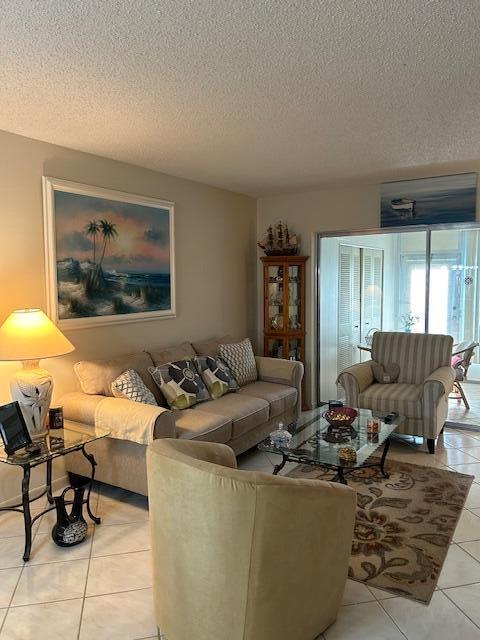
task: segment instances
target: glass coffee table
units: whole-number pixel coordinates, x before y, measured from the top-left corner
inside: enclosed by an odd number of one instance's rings
[[[95,475],[96,461],[92,453],[86,450],[85,446],[94,441],[109,435],[108,431],[66,420],[63,429],[51,430],[47,436],[40,440],[34,440],[42,447],[38,453],[30,454],[23,450],[8,455],[0,445],[0,463],[21,467],[23,471],[22,488],[22,502],[0,508],[0,513],[6,511],[15,511],[23,514],[25,533],[25,544],[23,560],[28,561],[30,557],[32,538],[32,526],[41,516],[55,508],[52,492],[52,463],[54,459],[68,454],[74,451],[80,451],[91,465],[91,474],[87,486],[87,494],[84,500],[88,515],[95,524],[100,524],[100,518],[94,515],[91,509],[90,500],[91,490]],[[32,469],[44,463],[46,464],[45,488],[34,497],[30,497],[30,478]],[[32,518],[30,508],[30,504],[46,495],[50,505]]]
[[[405,419],[403,416],[396,415],[390,422],[384,422],[388,414],[361,409],[358,410],[358,415],[352,425],[355,431],[352,437],[347,437],[340,442],[332,442],[332,431],[328,422],[323,417],[323,413],[329,409],[327,405],[301,415],[297,422],[289,426],[288,430],[293,436],[288,447],[278,446],[271,442],[270,437],[261,442],[258,446],[259,450],[269,453],[277,454],[282,456],[281,462],[274,467],[274,475],[278,474],[288,461],[331,469],[334,473],[332,480],[347,484],[346,475],[352,473],[361,468],[378,466],[384,477],[388,478],[388,474],[385,470],[384,466],[390,444],[390,436]],[[348,447],[354,449],[356,453],[356,461],[349,463],[339,460],[338,452],[341,447]],[[367,434],[367,421],[375,417],[380,421],[379,434]],[[372,456],[378,452],[383,447],[380,460],[371,460]]]

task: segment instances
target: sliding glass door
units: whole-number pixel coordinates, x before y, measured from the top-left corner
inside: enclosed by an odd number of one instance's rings
[[[480,231],[475,229],[432,230],[431,234],[429,308],[429,316],[428,329],[430,333],[447,333],[453,336],[455,342],[479,339],[479,284],[478,280]]]
[[[385,232],[381,230],[371,234],[328,235],[319,237],[318,254],[318,350],[319,400],[334,399],[341,393],[336,384],[338,373],[345,368],[370,357],[368,350],[373,332],[377,330],[439,333],[452,335],[456,344],[465,340],[480,340],[480,290],[478,281],[480,260],[480,227],[436,228],[409,228]],[[480,382],[480,365],[472,365],[472,379],[477,375]],[[480,409],[480,390],[479,386],[479,413]]]
[[[320,381],[319,398],[332,399],[337,397],[336,379],[339,372],[348,366],[369,358],[368,347],[373,333],[377,330],[403,330],[424,331],[425,324],[426,272],[426,231],[407,231],[400,233],[379,233],[364,235],[330,236],[321,238],[319,248],[319,367]]]

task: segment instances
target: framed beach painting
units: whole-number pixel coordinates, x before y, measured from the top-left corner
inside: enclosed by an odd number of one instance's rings
[[[49,316],[61,327],[69,329],[108,324],[173,317],[175,312],[174,241],[174,205],[170,202],[76,183],[48,177],[43,177],[46,270],[48,307]]]
[[[477,174],[473,173],[462,174],[404,181],[381,184],[381,226],[386,227],[410,225],[426,225],[475,222],[476,216],[476,198]]]

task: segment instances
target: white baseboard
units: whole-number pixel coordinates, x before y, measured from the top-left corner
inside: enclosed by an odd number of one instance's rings
[[[52,490],[54,491],[65,486],[68,482],[68,476],[66,474],[62,476],[53,480],[52,485]],[[0,503],[0,508],[10,506],[10,505],[20,503],[22,500],[22,495],[18,494]],[[36,495],[40,493],[45,489],[45,484],[37,486],[30,487],[30,495],[34,497]]]

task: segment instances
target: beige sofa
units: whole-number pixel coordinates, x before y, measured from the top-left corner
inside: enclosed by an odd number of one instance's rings
[[[154,578],[153,585],[156,621],[162,633],[171,640],[312,640],[334,622],[341,604],[346,581],[355,514],[355,492],[347,486],[318,480],[289,478],[249,471],[237,471],[234,452],[224,445],[166,439],[152,442],[147,453]]]
[[[301,363],[287,360],[257,357],[258,380],[220,398],[200,403],[191,408],[180,411],[164,410],[155,420],[153,438],[175,438],[227,444],[238,454],[254,446],[268,435],[281,421],[288,424],[296,419],[300,411],[303,368]],[[148,367],[199,355],[217,355],[219,342],[232,341],[227,336],[195,344],[186,343],[173,347],[149,350],[123,356],[113,360],[82,362],[74,366],[83,390],[66,394],[61,400],[66,418],[89,425],[95,425],[96,406],[107,396],[112,396],[111,382],[126,369],[132,368],[137,371],[160,403],[164,401],[149,372]],[[88,446],[97,460],[96,479],[109,483],[147,496],[147,482],[145,456],[146,446],[135,442],[107,437]],[[73,453],[65,458],[68,472],[89,477],[90,465],[81,454]],[[137,402],[113,399],[123,413],[126,422],[137,419]],[[157,407],[142,405],[144,413],[150,411],[159,413]],[[112,421],[119,418],[112,414]]]

